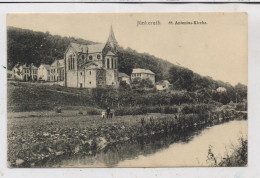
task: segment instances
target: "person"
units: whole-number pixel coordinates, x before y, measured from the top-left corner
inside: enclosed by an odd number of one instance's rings
[[[104,109],[102,112],[102,119],[105,119],[106,115],[106,111]]]
[[[107,117],[108,120],[110,116],[110,108],[108,106],[106,111]]]

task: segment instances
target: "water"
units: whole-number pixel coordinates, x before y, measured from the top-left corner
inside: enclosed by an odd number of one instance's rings
[[[60,167],[159,167],[192,166],[209,166],[210,163],[207,161],[207,157],[209,145],[211,145],[213,153],[219,158],[227,153],[232,153],[233,148],[238,144],[238,140],[242,135],[245,139],[247,136],[247,121],[232,121],[227,123],[207,128],[196,134],[188,141],[181,141],[177,142],[171,137],[148,140],[143,143],[138,142],[134,143],[128,143],[112,145],[95,156],[85,156],[83,157],[79,156],[75,158],[62,160],[57,166]]]

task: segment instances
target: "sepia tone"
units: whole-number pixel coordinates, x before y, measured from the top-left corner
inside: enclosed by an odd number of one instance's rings
[[[222,166],[226,167],[247,166],[247,13],[110,13],[68,14],[7,14],[8,98],[7,107],[8,167],[162,167],[205,166]]]

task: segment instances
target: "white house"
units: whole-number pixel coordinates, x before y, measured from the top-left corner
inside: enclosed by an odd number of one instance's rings
[[[132,82],[135,78],[146,79],[150,79],[154,85],[155,83],[155,74],[150,70],[138,68],[134,68],[136,69],[133,69],[133,71],[131,75],[131,78]]]
[[[124,81],[128,84],[130,84],[130,78],[127,74],[119,72],[118,73],[118,80],[120,81]]]
[[[41,64],[38,69],[38,80],[50,81],[50,65],[42,64]]]
[[[161,81],[156,84],[156,89],[160,91],[167,90],[168,90],[172,87],[172,83],[171,85],[170,82],[167,80],[163,80]]]

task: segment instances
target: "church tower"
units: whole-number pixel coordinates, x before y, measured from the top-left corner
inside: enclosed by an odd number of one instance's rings
[[[118,43],[115,37],[112,26],[111,24],[109,35],[107,42],[108,45],[111,46],[112,50],[113,48],[113,52],[116,52],[117,51],[117,47]]]
[[[115,37],[112,26],[110,28],[109,36],[105,46],[104,52],[105,56],[104,57],[104,66],[103,66],[106,72],[106,85],[111,86],[117,87],[119,86],[118,77],[118,54],[117,47],[118,43]]]

